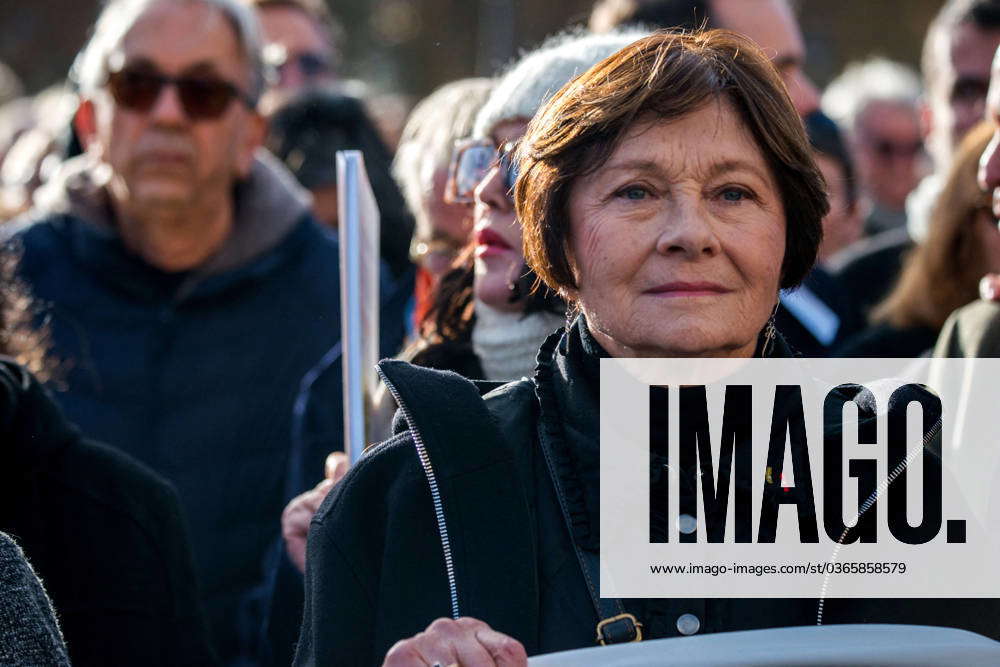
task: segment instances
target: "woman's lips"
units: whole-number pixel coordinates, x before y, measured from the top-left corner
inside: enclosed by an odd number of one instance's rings
[[[646,290],[647,294],[664,297],[716,296],[730,292],[731,290],[715,283],[707,282],[687,282],[678,281],[660,285]]]
[[[476,234],[475,238],[476,244],[475,257],[485,257],[508,253],[513,250],[512,246],[496,232],[489,228],[482,228]]]

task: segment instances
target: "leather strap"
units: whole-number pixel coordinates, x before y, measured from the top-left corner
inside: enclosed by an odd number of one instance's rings
[[[582,549],[573,537],[572,522],[561,480],[556,469],[551,443],[544,429],[538,427],[538,440],[552,481],[569,538],[575,552],[599,621],[596,627],[596,643],[603,645],[642,641],[641,625],[633,615],[626,612],[622,601],[618,598],[602,598],[599,593],[600,569],[599,554]]]

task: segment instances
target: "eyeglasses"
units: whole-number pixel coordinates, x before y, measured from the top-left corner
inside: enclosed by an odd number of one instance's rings
[[[208,77],[172,77],[156,71],[124,68],[108,74],[108,88],[116,104],[131,111],[146,113],[153,108],[160,96],[164,87],[170,85],[176,86],[181,105],[187,117],[193,121],[218,119],[225,112],[234,99],[238,99],[249,108],[255,107],[254,101],[233,84],[218,78]]]
[[[508,196],[513,196],[513,191],[518,175],[518,163],[513,159],[516,146],[515,142],[509,142],[497,148],[490,140],[461,140],[456,142],[449,171],[449,178],[445,191],[444,198],[447,203],[473,203],[475,188],[480,184],[494,166],[498,167],[503,177]]]
[[[329,73],[331,69],[331,65],[328,59],[321,54],[310,52],[303,52],[287,59],[278,66],[279,74],[286,68],[294,65],[304,77],[309,78],[318,77]]]
[[[298,53],[290,53],[284,45],[277,43],[270,43],[263,49],[263,57],[265,61],[277,74],[279,82],[288,79],[290,68],[294,67],[305,80],[312,80],[330,74],[333,70],[333,59],[325,54],[313,51],[306,51]]]

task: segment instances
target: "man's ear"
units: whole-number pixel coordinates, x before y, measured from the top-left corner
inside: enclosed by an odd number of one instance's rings
[[[239,148],[236,165],[237,176],[242,179],[248,176],[252,167],[256,152],[264,143],[268,129],[267,120],[259,113],[253,112],[247,115],[246,126],[242,144]]]
[[[72,121],[76,132],[79,137],[84,150],[89,150],[91,145],[95,139],[97,126],[95,109],[93,101],[89,99],[81,99]]]

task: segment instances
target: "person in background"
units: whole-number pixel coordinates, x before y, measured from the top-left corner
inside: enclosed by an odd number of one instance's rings
[[[994,132],[989,123],[983,122],[968,133],[956,152],[932,213],[925,241],[916,247],[907,258],[896,286],[885,300],[873,310],[871,328],[860,333],[835,352],[839,357],[920,357],[933,347],[946,320],[954,310],[977,299],[981,277],[990,272],[1000,272],[1000,231],[991,208],[991,198],[977,183],[979,161]]]
[[[1000,271],[982,277],[979,285],[980,299],[954,311],[944,325],[934,350],[934,357],[1000,357]],[[994,220],[1000,219],[1000,49],[998,49],[992,67],[986,110],[986,123],[992,130],[992,138],[980,158],[977,179],[979,187],[990,199],[991,209]]]
[[[419,329],[431,304],[431,296],[440,277],[447,272],[463,247],[468,243],[472,225],[472,202],[465,197],[456,202],[454,195],[446,196],[452,154],[456,141],[470,136],[475,116],[491,92],[494,83],[489,78],[459,80],[446,84],[430,94],[415,107],[405,125],[392,167],[393,173],[416,223],[410,254],[418,268],[415,293],[414,326]]]
[[[916,73],[906,66],[877,57],[851,64],[825,90],[822,97],[822,109],[847,132],[857,166],[859,187],[869,208],[864,221],[864,234],[871,235],[906,225],[905,202],[925,172],[922,130],[920,123],[920,82]]]
[[[85,439],[77,428],[68,422],[38,380],[61,378],[64,364],[48,353],[50,337],[46,328],[34,326],[31,320],[36,307],[26,287],[15,276],[16,255],[0,249],[0,450],[2,477],[0,484],[0,531],[15,537],[42,579],[58,613],[73,665],[103,667],[214,665],[218,662],[211,646],[196,579],[187,530],[176,491],[165,479],[119,450]],[[66,664],[64,660],[6,660],[0,647],[0,664],[33,665]],[[0,615],[12,609],[12,598],[0,592]]]
[[[265,43],[264,51],[266,62],[276,69],[276,78],[272,91],[280,99],[296,93],[304,89],[332,83],[338,80],[339,45],[342,29],[335,20],[323,0],[245,0],[256,9],[263,32]]]
[[[330,227],[337,228],[337,179],[335,151],[355,149],[363,152],[366,170],[381,217],[380,249],[384,268],[380,280],[384,314],[398,314],[397,319],[379,321],[383,332],[401,332],[410,328],[402,315],[407,312],[414,293],[415,268],[409,259],[413,221],[391,172],[391,156],[358,100],[316,87],[300,92],[275,111],[270,120],[267,144],[313,196],[312,209],[319,220]],[[307,374],[297,397],[292,427],[294,452],[289,458],[289,480],[313,480],[319,476],[316,462],[298,453],[316,451],[316,447],[338,448],[342,426],[338,407],[334,411],[324,399],[342,383],[339,346],[327,353]],[[265,665],[288,665],[292,658],[302,607],[301,565],[293,556],[291,562],[279,540],[272,551],[274,562],[269,566],[268,603],[262,628],[262,654]],[[315,498],[315,489],[305,493],[300,481],[288,482],[288,498]],[[399,347],[389,347],[383,335],[382,355],[395,355]],[[287,509],[283,514],[283,532],[288,532]]]
[[[318,221],[334,229],[338,226],[337,176],[335,154],[339,150],[360,150],[363,154],[367,173],[381,217],[380,252],[396,279],[408,275],[412,270],[409,252],[414,223],[397,185],[390,172],[392,158],[360,101],[334,92],[316,88],[302,91],[276,109],[270,118],[266,146],[280,159],[312,197],[312,211]]]
[[[640,25],[656,28],[677,28],[689,31],[705,28],[727,29],[748,36],[764,49],[781,75],[797,111],[803,117],[819,107],[819,92],[804,70],[806,51],[801,31],[789,0],[597,0],[592,9],[589,21],[590,29],[598,33],[629,25]]]
[[[774,321],[793,350],[807,357],[827,357],[831,350],[862,328],[864,323],[851,297],[824,268],[830,257],[859,237],[861,229],[857,188],[852,157],[836,123],[820,111],[813,111],[804,120],[814,159],[824,178],[830,209],[822,221],[823,237],[817,253],[817,263],[798,288],[783,291]]]
[[[837,253],[857,240],[862,234],[861,204],[857,173],[852,153],[837,123],[820,110],[811,114],[804,119],[806,129],[817,165],[823,175],[830,203],[830,211],[823,221],[823,239],[817,254],[817,264],[824,267]]]
[[[25,96],[23,84],[20,79],[10,66],[0,60],[0,164],[2,164],[6,152],[24,129],[30,125],[33,119],[31,112],[31,99]]]
[[[65,389],[56,396],[69,417],[87,434],[134,456],[175,484],[190,528],[196,568],[215,646],[226,664],[255,660],[264,605],[265,553],[279,538],[277,520],[287,500],[305,489],[289,489],[287,473],[294,442],[312,442],[307,433],[292,435],[296,402],[307,375],[339,342],[339,251],[335,238],[310,215],[307,195],[275,158],[260,149],[266,126],[256,107],[266,78],[255,12],[239,0],[114,0],[105,6],[78,64],[81,104],[75,119],[86,153],[67,162],[39,195],[37,209],[7,225],[23,251],[18,273],[46,308],[55,356],[67,362]],[[338,430],[324,432],[322,451],[295,450],[297,462],[318,479],[328,451],[339,448]],[[339,382],[312,387],[314,397],[337,423],[343,399]]]
[[[31,98],[25,124],[12,139],[0,162],[0,219],[10,219],[30,209],[36,191],[53,177],[64,159],[68,156],[73,139],[71,127],[73,117],[78,107],[78,97],[65,82],[49,87]]]
[[[49,599],[44,589],[18,545],[5,534],[0,531],[0,599],[3,603],[0,607],[0,665],[46,665],[54,667],[68,667],[69,663],[64,642]]]
[[[993,55],[1000,43],[1000,0],[947,0],[929,27],[924,41],[921,66],[924,83],[925,103],[922,110],[926,150],[931,160],[932,170],[911,193],[906,204],[907,226],[862,239],[842,253],[829,265],[834,276],[856,300],[860,311],[867,317],[874,306],[883,300],[898,280],[905,253],[925,238],[931,212],[950,164],[954,148],[971,128],[983,118]]]

